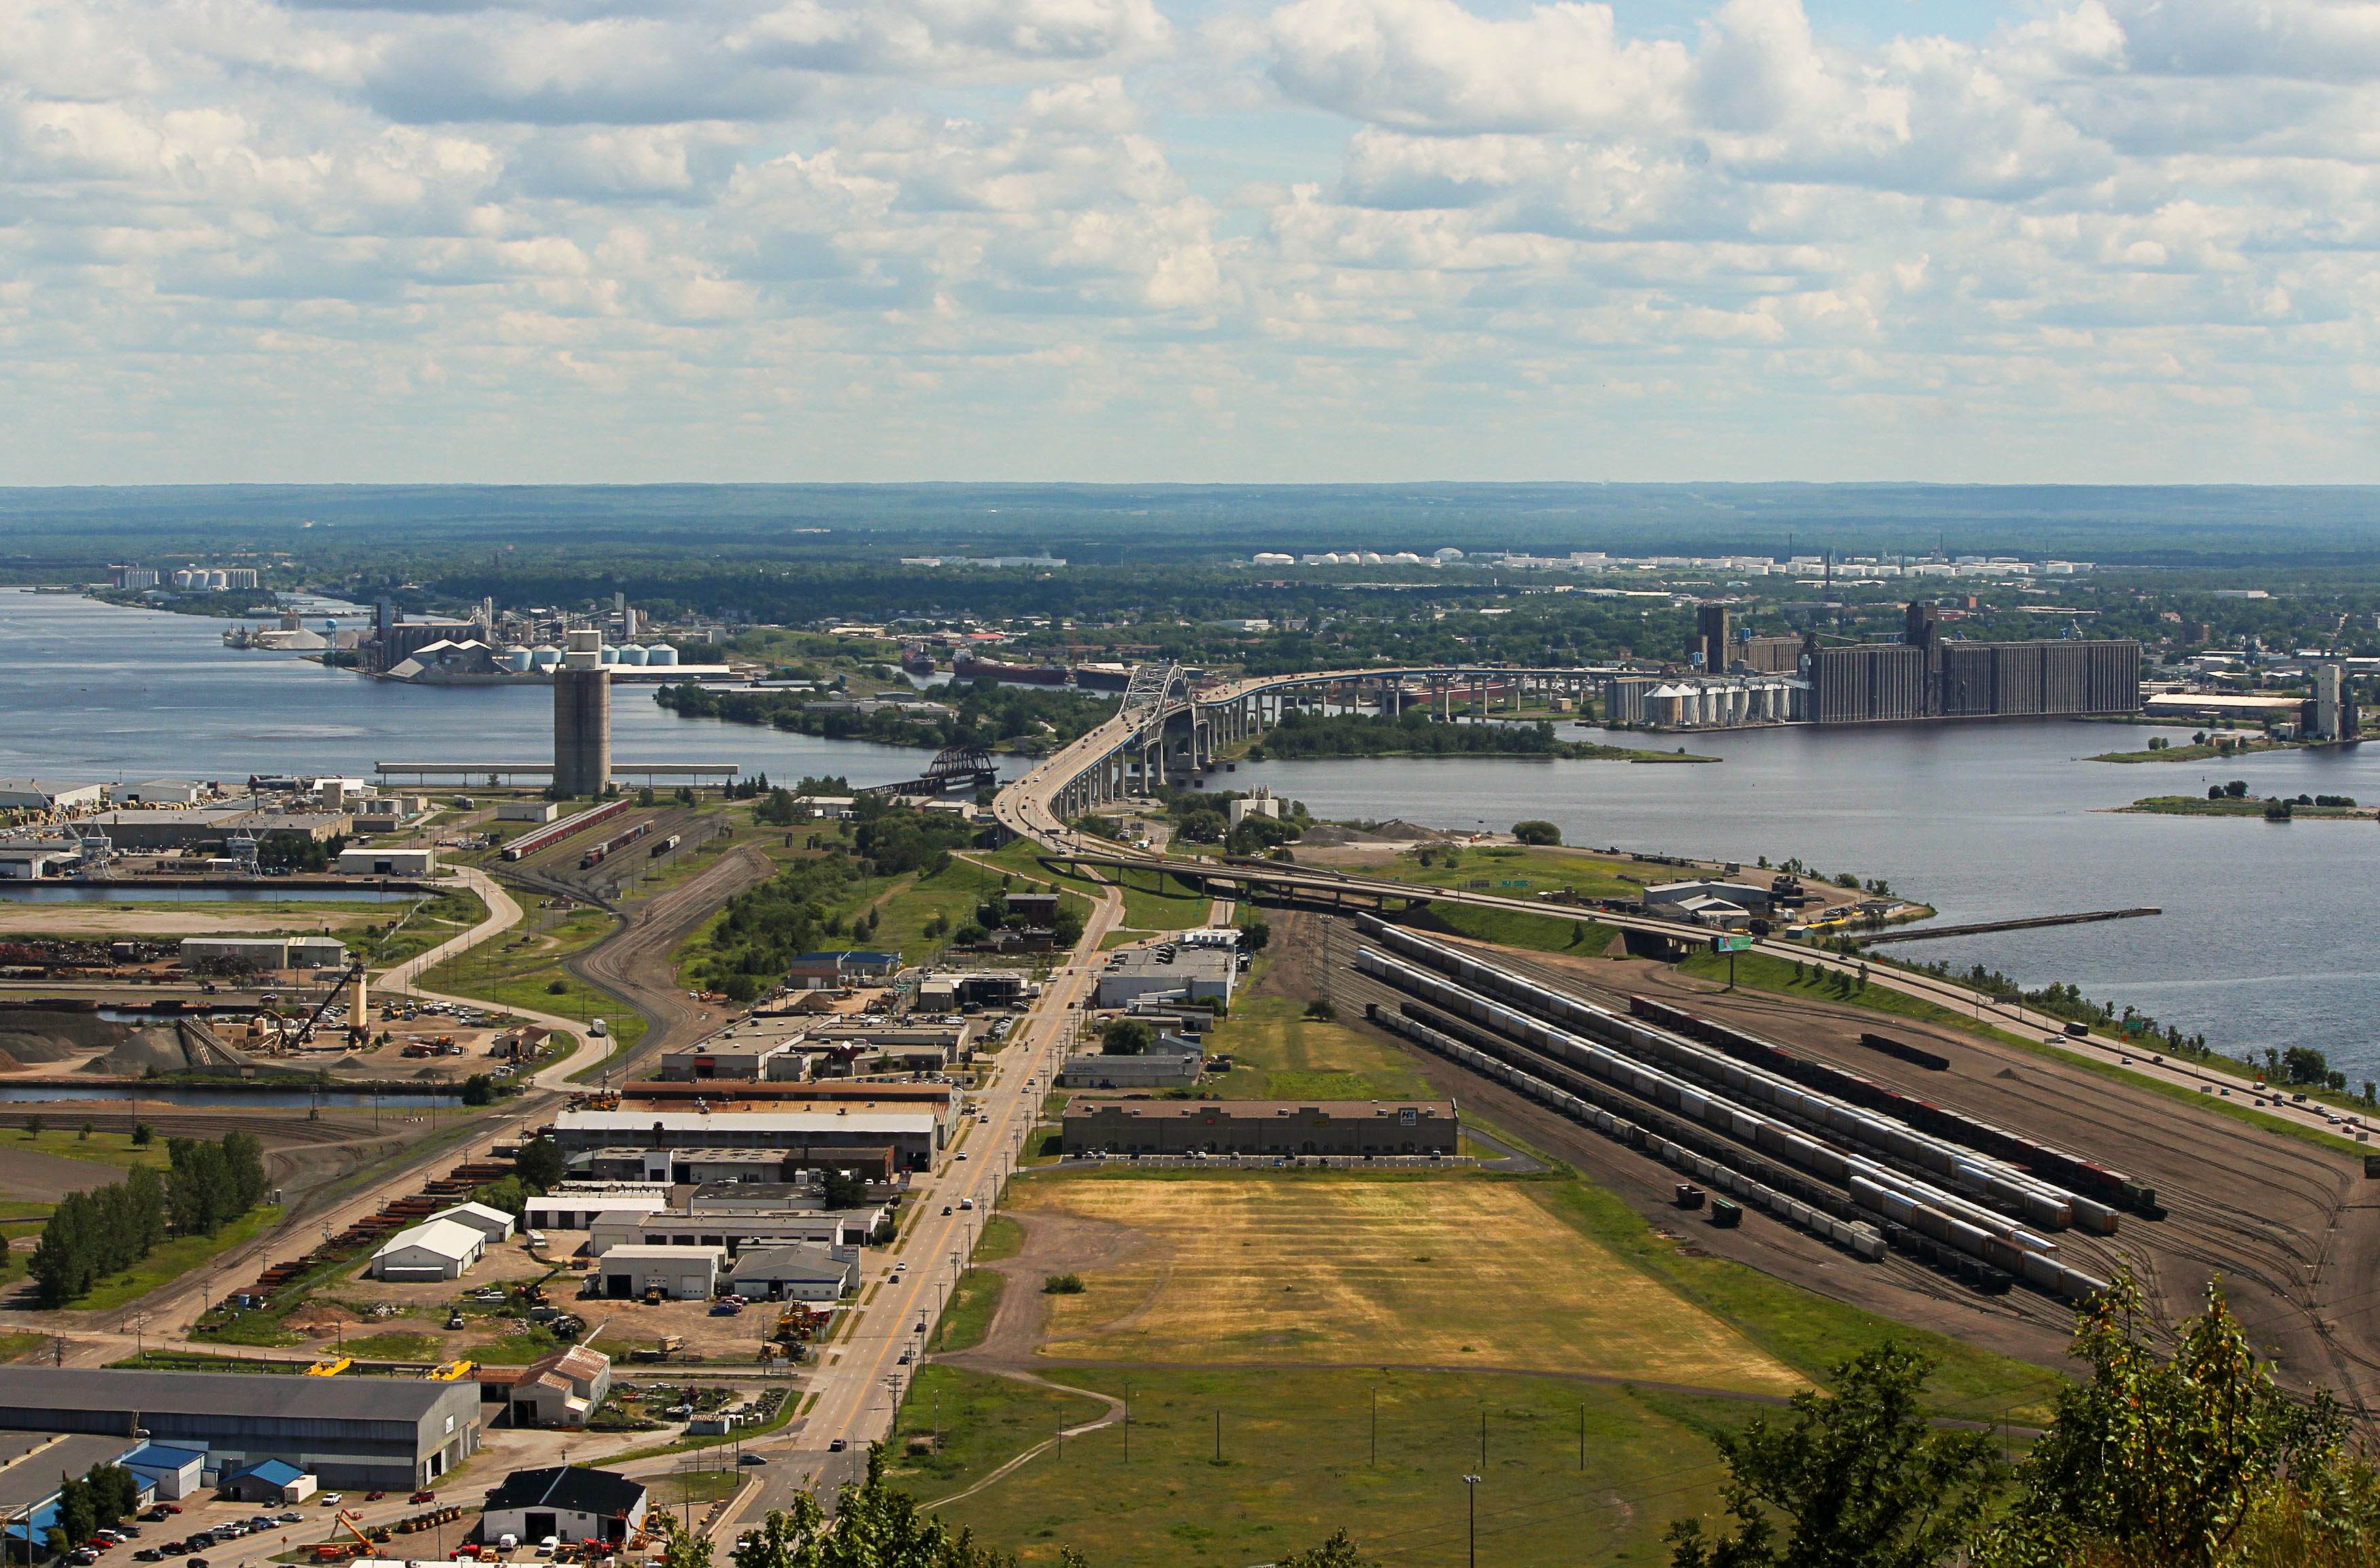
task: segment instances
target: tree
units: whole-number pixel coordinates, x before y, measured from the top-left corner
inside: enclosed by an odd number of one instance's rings
[[[1328,998],[1316,998],[1309,1001],[1304,1011],[1304,1016],[1308,1019],[1327,1022],[1335,1021],[1337,1015],[1334,1004]]]
[[[884,1484],[882,1445],[871,1446],[865,1480],[847,1482],[840,1491],[832,1522],[808,1493],[795,1493],[790,1509],[771,1512],[759,1529],[747,1533],[732,1555],[735,1568],[1013,1568],[1014,1561],[977,1546],[968,1531],[954,1533],[942,1520],[919,1513],[913,1498]],[[1061,1568],[1080,1568],[1081,1559],[1062,1549]],[[708,1561],[682,1562],[671,1558],[667,1568],[708,1568]]]
[[[2306,1047],[2292,1047],[2281,1052],[2279,1060],[2283,1083],[2291,1084],[2325,1084],[2332,1074],[2323,1051]]]
[[[135,1125],[130,1136],[131,1144],[135,1147],[148,1147],[153,1143],[155,1135],[153,1127],[147,1123],[140,1123]]]
[[[867,1206],[867,1185],[865,1179],[849,1172],[838,1169],[828,1169],[822,1176],[822,1203],[828,1210],[856,1209]]]
[[[2117,1568],[2211,1568],[2228,1562],[2250,1521],[2294,1500],[2370,1489],[2370,1470],[2342,1459],[2348,1416],[2325,1390],[2303,1405],[2283,1395],[2215,1284],[2209,1284],[2203,1313],[2179,1326],[2171,1358],[2159,1359],[2137,1281],[2127,1269],[2079,1315],[2072,1354],[2094,1367],[2090,1382],[2060,1389],[2052,1423],[2016,1472],[2017,1496],[2003,1518],[1976,1541],[1975,1562],[1988,1568],[2048,1568],[2085,1560]]]
[[[1245,950],[1251,954],[1263,952],[1269,943],[1270,934],[1269,924],[1263,920],[1257,919],[1249,922],[1241,928],[1241,942]]]
[[[2240,780],[2228,781],[2222,787],[2226,796],[2233,799],[2243,798],[2248,795],[2248,786],[2245,781]]]
[[[1111,1055],[1137,1055],[1146,1053],[1155,1042],[1154,1032],[1146,1021],[1130,1017],[1117,1017],[1108,1022],[1101,1030],[1101,1052]]]
[[[1356,1550],[1344,1529],[1341,1528],[1318,1546],[1288,1555],[1280,1560],[1277,1568],[1378,1568],[1373,1560],[1364,1558]]]
[[[1522,844],[1531,845],[1559,845],[1562,840],[1559,826],[1545,820],[1528,820],[1515,823],[1512,832],[1516,840]]]
[[[542,1194],[565,1178],[567,1167],[565,1158],[556,1143],[550,1137],[539,1137],[521,1145],[515,1158],[515,1169],[524,1181]]]
[[[1706,1540],[1700,1521],[1680,1520],[1670,1530],[1673,1568],[1928,1568],[1943,1560],[1974,1526],[2001,1477],[1988,1433],[1936,1430],[1921,1403],[1922,1388],[1937,1363],[1898,1341],[1889,1341],[1830,1369],[1831,1394],[1805,1389],[1792,1397],[1791,1421],[1773,1427],[1767,1416],[1755,1416],[1740,1434],[1717,1439],[1731,1474],[1723,1491],[1736,1531]],[[1791,1534],[1779,1540],[1779,1516]]]
[[[467,1106],[485,1106],[492,1103],[495,1098],[493,1080],[488,1074],[474,1074],[468,1076],[461,1091],[461,1102]]]

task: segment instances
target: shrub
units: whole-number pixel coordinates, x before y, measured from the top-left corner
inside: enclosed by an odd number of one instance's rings
[[[1087,1286],[1078,1273],[1068,1272],[1045,1277],[1042,1288],[1043,1294],[1053,1295],[1083,1295]]]
[[[1515,838],[1524,845],[1559,845],[1561,841],[1560,829],[1552,822],[1541,820],[1529,820],[1515,823],[1512,831]]]

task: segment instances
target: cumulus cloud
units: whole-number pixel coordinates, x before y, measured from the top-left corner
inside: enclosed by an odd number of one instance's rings
[[[7,480],[285,478],[1216,477],[1875,474],[1995,478],[2368,478],[2380,222],[2380,6],[2348,0],[2035,0],[1996,30],[1844,41],[1789,0],[1717,0],[1678,37],[1635,35],[1609,5],[1546,0],[0,0],[0,334]]]

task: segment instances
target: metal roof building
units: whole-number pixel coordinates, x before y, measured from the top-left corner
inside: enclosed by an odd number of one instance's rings
[[[310,1472],[329,1488],[410,1488],[430,1484],[479,1449],[480,1404],[477,1384],[393,1379],[335,1378],[0,1366],[0,1429],[130,1437],[139,1428],[161,1445],[206,1449],[211,1475],[278,1457]]]

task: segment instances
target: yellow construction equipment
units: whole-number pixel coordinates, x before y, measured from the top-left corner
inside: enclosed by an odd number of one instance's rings
[[[318,1377],[332,1377],[346,1371],[353,1364],[353,1358],[345,1355],[319,1361],[309,1367],[304,1375]]]
[[[456,1381],[465,1380],[475,1372],[477,1364],[468,1359],[462,1359],[440,1365],[429,1376],[431,1380]]]

